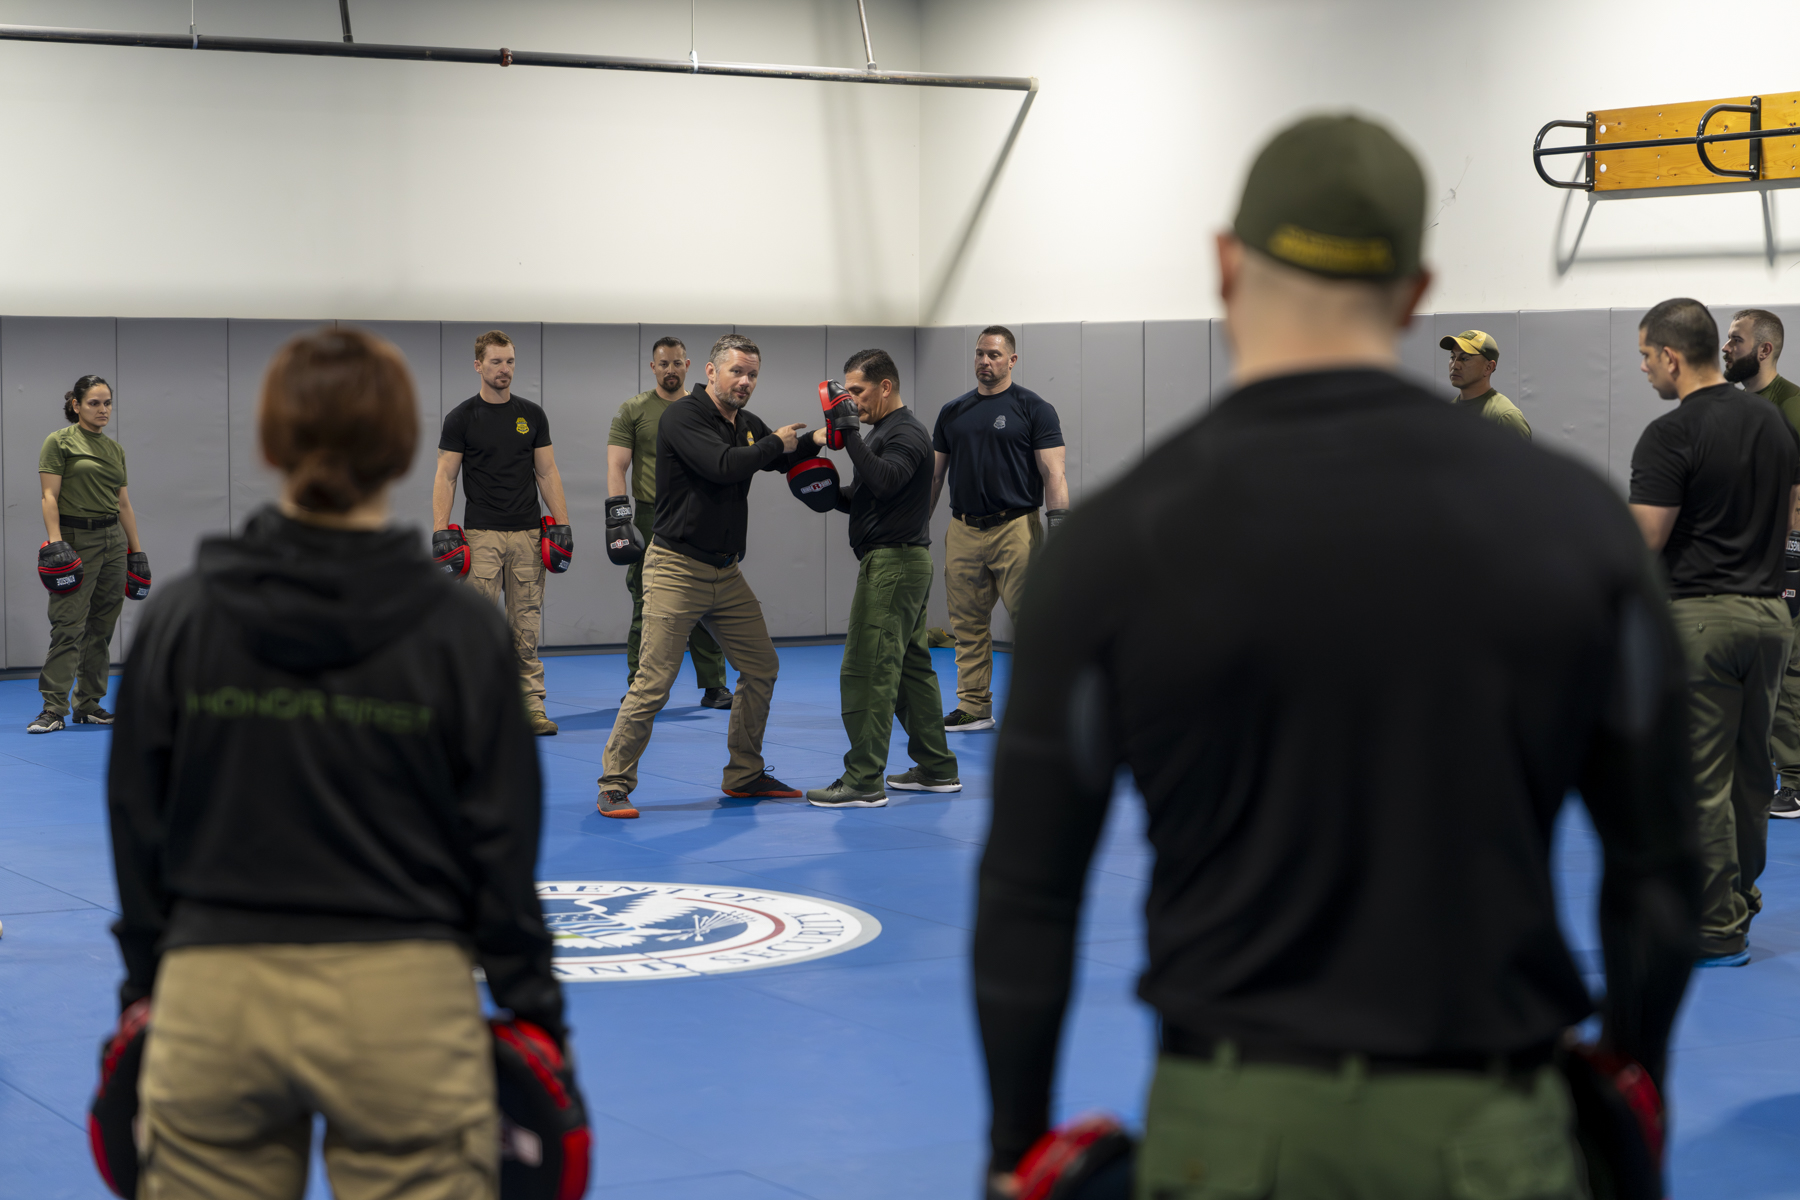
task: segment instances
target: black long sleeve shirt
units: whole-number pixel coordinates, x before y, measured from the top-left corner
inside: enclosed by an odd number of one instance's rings
[[[908,408],[900,407],[872,425],[866,438],[857,428],[846,432],[845,448],[856,472],[850,485],[840,489],[838,508],[850,514],[849,543],[860,559],[871,547],[882,545],[930,545],[930,492],[934,461],[929,432]]]
[[[203,541],[195,574],[159,585],[136,634],[122,682],[108,775],[108,801],[121,916],[114,927],[126,966],[122,1005],[150,994],[162,952],[173,947],[209,944],[364,942],[422,938],[458,941],[472,948],[497,1003],[563,1037],[563,1002],[534,880],[541,821],[541,787],[536,747],[516,698],[516,666],[507,633],[491,605],[444,577],[422,553],[416,529],[350,533],[303,526],[265,508],[240,538]]]
[[[749,485],[759,471],[784,471],[814,455],[814,447],[806,440],[788,453],[766,424],[748,409],[736,411],[734,421],[725,421],[701,383],[691,393],[670,405],[658,424],[654,537],[669,549],[721,565],[727,560],[742,560],[746,547]]]
[[[993,1103],[993,1165],[1005,1170],[1045,1127],[1086,868],[1104,821],[1116,767],[1129,767],[1143,796],[1156,860],[1146,906],[1148,961],[1139,992],[1191,1045],[1228,1037],[1252,1045],[1408,1058],[1541,1047],[1592,1009],[1558,925],[1548,856],[1555,816],[1570,788],[1580,788],[1605,850],[1601,911],[1609,1040],[1661,1078],[1669,1030],[1697,947],[1698,865],[1684,714],[1682,656],[1650,558],[1628,512],[1602,479],[1378,370],[1291,375],[1246,386],[1075,513],[1032,566],[996,763],[993,822],[981,870],[973,971]]]

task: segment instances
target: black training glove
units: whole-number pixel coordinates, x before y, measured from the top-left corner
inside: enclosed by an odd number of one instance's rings
[[[1069,510],[1065,508],[1047,509],[1045,514],[1047,529],[1046,536],[1055,532],[1066,520],[1069,514]]]
[[[50,593],[58,595],[74,592],[80,588],[84,574],[82,560],[66,541],[59,540],[54,542],[45,541],[40,547],[38,555],[38,572],[40,581]]]
[[[1791,618],[1800,620],[1800,531],[1790,531],[1787,536],[1784,560],[1784,573],[1782,597],[1788,606]]]
[[[857,428],[860,422],[853,397],[838,382],[829,380],[818,384],[821,408],[826,418],[824,446],[830,449],[842,449],[845,445],[845,431]]]
[[[458,578],[465,576],[470,568],[471,556],[464,533],[460,526],[453,524],[432,534],[432,558],[446,574]]]
[[[628,496],[612,496],[605,501],[606,523],[606,546],[609,559],[614,564],[627,566],[637,563],[643,556],[645,549],[642,533],[634,523],[631,501]]]
[[[129,599],[141,601],[147,597],[151,588],[151,574],[146,553],[140,551],[128,553],[126,559],[126,574],[125,593]]]
[[[541,521],[540,550],[543,564],[550,573],[562,573],[568,570],[572,560],[573,545],[571,526],[564,524],[555,524],[552,517],[544,516]]]

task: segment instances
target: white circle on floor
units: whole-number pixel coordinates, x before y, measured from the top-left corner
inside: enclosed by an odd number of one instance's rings
[[[537,889],[554,943],[554,973],[565,983],[698,977],[787,965],[840,953],[874,940],[881,928],[875,917],[841,903],[801,895],[728,886],[614,881],[539,881]]]

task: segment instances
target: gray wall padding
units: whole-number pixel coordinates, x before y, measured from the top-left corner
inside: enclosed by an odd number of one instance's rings
[[[0,652],[10,668],[41,664],[48,635],[45,599],[33,566],[43,536],[35,455],[45,435],[61,425],[60,396],[81,373],[98,372],[113,382],[118,399],[112,431],[129,454],[132,495],[159,581],[185,570],[200,536],[240,525],[275,489],[255,442],[255,409],[268,357],[288,338],[329,321],[187,320],[4,317],[0,319],[0,493],[4,499]],[[630,613],[623,570],[605,561],[602,536],[607,432],[621,402],[649,385],[649,345],[665,332],[684,338],[693,364],[687,384],[702,382],[709,346],[732,326],[355,322],[397,343],[414,369],[421,405],[421,439],[413,470],[394,487],[396,519],[425,530],[442,415],[476,391],[471,340],[485,328],[505,328],[518,346],[517,392],[545,406],[576,532],[576,565],[546,586],[544,640],[549,645],[617,645],[625,638]],[[1065,435],[1071,496],[1077,505],[1130,470],[1145,453],[1204,413],[1230,390],[1230,352],[1222,319],[1183,321],[1009,324],[1019,339],[1018,379],[1056,406]],[[1475,326],[1493,334],[1502,347],[1497,383],[1527,414],[1539,445],[1581,459],[1626,490],[1632,448],[1647,423],[1669,409],[1638,372],[1637,309],[1424,314],[1398,339],[1402,373],[1449,400],[1442,335]],[[973,387],[973,349],[981,324],[949,327],[744,327],[765,352],[752,409],[772,425],[819,422],[816,383],[841,376],[844,357],[869,345],[889,349],[901,370],[903,397],[929,429],[945,403]],[[833,636],[846,630],[856,570],[842,514],[813,514],[793,499],[778,473],[754,481],[747,574],[762,601],[771,635]],[[947,496],[933,515],[933,556],[939,580],[930,600],[929,623],[948,628],[941,579]],[[129,604],[114,651],[121,652],[137,614]],[[1800,306],[1783,306],[1777,314],[1800,332]],[[995,614],[995,637],[1012,637],[1003,608]],[[1715,309],[1723,329],[1735,307]],[[846,479],[852,468],[841,453],[834,457]]]

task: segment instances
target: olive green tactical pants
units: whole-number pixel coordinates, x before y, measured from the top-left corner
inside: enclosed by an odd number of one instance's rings
[[[1794,627],[1796,635],[1783,677],[1771,734],[1771,755],[1779,777],[1779,786],[1800,788],[1800,618],[1796,618]]]
[[[703,689],[728,687],[724,656],[718,644],[702,625],[696,624],[689,636],[687,650],[693,662],[698,686]],[[632,616],[627,645],[627,684],[636,675],[639,663],[643,617],[643,558],[628,567],[626,581],[632,600]],[[646,549],[651,544],[654,515],[653,506],[640,504],[634,516],[634,522],[642,535]]]
[[[1709,956],[1737,953],[1745,949],[1750,923],[1763,904],[1756,883],[1766,864],[1768,815],[1775,787],[1769,740],[1777,698],[1788,663],[1794,632],[1785,604],[1777,598],[1716,595],[1672,600],[1672,614],[1687,652],[1690,725],[1696,770],[1702,876],[1701,954]]]
[[[893,721],[897,716],[908,735],[908,756],[927,774],[940,780],[957,777],[957,761],[947,748],[938,680],[925,639],[926,606],[934,573],[928,548],[922,546],[871,550],[860,561],[840,673],[842,718],[851,747],[845,756],[844,782],[858,792],[883,790]]]
[[[45,710],[62,717],[70,712],[69,688],[75,686],[74,711],[85,714],[99,707],[107,692],[110,658],[110,642],[124,602],[126,538],[122,528],[117,524],[96,531],[63,527],[62,537],[83,561],[83,580],[76,592],[49,596],[50,646],[39,680]]]
[[[504,596],[506,622],[512,631],[525,705],[529,711],[543,713],[545,697],[545,675],[539,653],[545,570],[542,559],[539,530],[503,531],[472,529],[464,531],[470,551],[470,569],[466,580],[484,599],[496,604]]]
[[[1166,1055],[1159,1059],[1147,1110],[1145,1139],[1138,1158],[1135,1200],[1559,1200],[1586,1200],[1573,1137],[1572,1106],[1561,1076],[1554,1066],[1509,1073],[1434,1071],[1369,1073],[1363,1059],[1348,1056],[1339,1072],[1280,1065],[1238,1065],[1227,1043],[1213,1061]]]
[[[947,609],[955,644],[958,708],[974,717],[985,718],[992,716],[992,651],[991,616],[996,602],[1003,603],[1016,626],[1019,616],[1019,603],[1030,558],[1043,539],[1042,526],[1035,511],[988,530],[977,530],[952,517],[945,539],[945,584]]]

